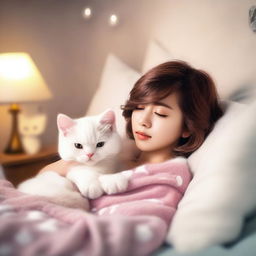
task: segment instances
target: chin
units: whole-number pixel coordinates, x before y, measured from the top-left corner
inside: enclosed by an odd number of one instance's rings
[[[160,149],[156,147],[152,147],[143,145],[144,146],[138,145],[137,147],[140,151],[145,152],[155,152],[159,150]]]
[[[136,142],[136,146],[139,150],[144,151],[152,151],[152,148],[148,145],[147,145],[144,143]]]
[[[96,164],[96,161],[92,159],[93,160],[90,160],[82,158],[78,158],[74,160],[81,164],[86,164],[84,165],[92,166]]]
[[[91,161],[86,161],[85,164],[89,166],[93,166],[96,165],[97,162],[93,160],[89,160]]]

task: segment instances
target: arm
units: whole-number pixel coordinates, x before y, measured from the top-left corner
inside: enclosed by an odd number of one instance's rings
[[[62,176],[66,176],[67,173],[70,168],[71,167],[77,164],[71,161],[65,161],[61,159],[61,160],[55,162],[46,166],[38,172],[40,173],[51,170],[52,171],[56,172],[60,175]]]

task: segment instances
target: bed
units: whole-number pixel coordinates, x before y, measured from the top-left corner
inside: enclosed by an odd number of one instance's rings
[[[171,255],[175,256],[182,255],[196,256],[203,255],[244,255],[253,256],[256,252],[256,167],[256,138],[255,134],[256,124],[256,106],[255,99],[251,99],[246,104],[225,99],[222,103],[225,114],[216,124],[213,130],[200,148],[189,157],[188,162],[193,174],[193,178],[177,208],[172,221],[171,230],[168,234],[168,243],[163,243],[164,238],[147,244],[149,255],[160,256]],[[17,191],[4,177],[0,177],[0,217],[0,255],[82,255],[86,254],[91,255],[146,255],[142,245],[127,248],[126,244],[130,245],[136,242],[133,234],[129,233],[130,220],[121,216],[106,220],[92,214],[86,214],[81,210],[73,210],[68,207],[61,206],[43,197],[30,196]],[[149,42],[142,72],[136,71],[119,58],[113,54],[108,55],[103,70],[100,84],[91,102],[86,114],[91,115],[99,113],[110,107],[117,113],[117,128],[123,140],[123,159],[130,158],[135,151],[135,145],[125,136],[125,123],[121,116],[120,106],[126,99],[129,91],[139,76],[151,67],[165,61],[173,59],[171,55],[156,39]],[[142,241],[146,242],[147,236],[143,231]],[[160,231],[163,226],[159,221],[158,227]],[[108,95],[109,90],[116,93]],[[119,229],[125,227],[126,232]],[[154,224],[154,219],[148,219]],[[116,87],[116,83],[123,86]]]
[[[102,50],[112,49],[117,51],[108,54],[102,72],[100,83],[85,113],[87,115],[97,114],[110,107],[117,113],[117,128],[123,140],[122,159],[130,158],[136,149],[132,141],[128,140],[125,135],[125,123],[121,116],[120,106],[124,103],[130,90],[137,79],[150,68],[160,63],[175,59],[183,59],[198,68],[206,69],[215,78],[225,114],[216,124],[213,130],[203,144],[188,160],[193,177],[174,215],[168,235],[168,243],[164,241],[161,232],[166,227],[160,222],[156,225],[159,235],[155,241],[147,244],[149,254],[155,256],[241,256],[256,256],[256,125],[256,92],[255,65],[256,55],[255,46],[256,34],[249,28],[248,19],[249,6],[255,5],[255,0],[233,1],[208,1],[202,0],[190,1],[172,0],[174,1],[163,1],[154,6],[152,0],[148,5],[154,12],[153,18],[144,22],[146,27],[141,30],[141,24],[130,37],[131,29],[128,25],[123,10],[120,14],[121,25],[105,35],[99,28],[100,38],[106,40],[106,35],[113,39],[107,41]],[[141,244],[136,244],[137,238],[131,230],[134,219],[121,216],[107,219],[87,213],[83,210],[61,206],[44,197],[31,196],[18,192],[5,178],[0,164],[0,255],[19,255],[30,256],[46,255],[135,256],[145,255],[144,244],[149,237],[145,226],[139,226],[138,231]],[[95,52],[91,51],[90,55],[86,56],[88,64],[95,56]],[[144,11],[139,4],[137,8],[133,6],[127,10],[137,9],[138,13]],[[138,47],[135,52],[137,56],[132,56],[134,42]],[[140,70],[136,70],[126,63],[137,65]],[[158,222],[153,217],[146,220],[152,223]],[[103,9],[101,17],[105,16]],[[141,17],[147,17],[145,12]],[[143,59],[136,59],[139,55]],[[139,217],[135,221],[142,221]],[[138,52],[143,49],[145,53]]]
[[[244,86],[240,88],[234,86],[233,91],[230,87],[229,98],[220,93],[223,108],[226,114],[216,123],[214,129],[200,148],[189,157],[189,163],[194,176],[183,199],[180,203],[172,224],[172,234],[170,239],[173,243],[172,247],[166,243],[152,255],[249,255],[253,256],[256,252],[255,240],[256,236],[256,202],[255,198],[256,192],[256,184],[255,180],[256,170],[256,163],[255,159],[256,151],[256,138],[255,134],[256,120],[255,86],[248,87]],[[104,96],[109,91],[116,90],[111,99],[112,105],[118,116],[122,116],[119,107],[125,100],[131,84],[139,77],[139,73],[130,67],[116,56],[110,53],[106,61],[100,85],[91,103],[87,113],[92,114],[102,111],[108,106]],[[162,44],[159,40],[152,39],[148,44],[141,74],[159,63],[173,59],[172,54]],[[119,130],[126,142],[125,152],[131,152],[135,149],[125,138],[124,123],[119,119]],[[113,88],[114,84],[127,85],[120,88]]]

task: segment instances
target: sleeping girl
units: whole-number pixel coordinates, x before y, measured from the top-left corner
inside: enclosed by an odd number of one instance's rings
[[[90,213],[79,215],[84,224],[80,228],[78,235],[74,233],[72,237],[80,246],[83,252],[89,255],[148,255],[158,248],[165,240],[172,219],[179,203],[192,177],[186,158],[200,146],[213,127],[215,123],[222,114],[213,80],[206,72],[194,68],[182,61],[171,61],[159,65],[150,70],[137,81],[130,93],[129,98],[122,108],[124,117],[127,123],[127,135],[134,141],[140,153],[128,162],[125,170],[118,173],[101,175],[99,179],[99,184],[114,184],[121,174],[124,186],[121,191],[113,193],[106,188],[101,189],[106,193],[97,198],[89,200]],[[44,168],[41,172],[43,174],[50,170],[64,177],[69,176],[69,172],[74,163],[62,159]],[[83,227],[86,231],[82,239],[80,234]],[[56,255],[62,254],[60,245]],[[70,225],[75,222],[74,217],[68,224]],[[66,214],[61,213],[62,221]]]
[[[150,70],[136,82],[125,105],[121,106],[123,110],[123,115],[127,123],[127,134],[131,139],[135,141],[137,147],[140,151],[140,154],[135,156],[130,162],[126,163],[128,167],[132,168],[147,163],[160,163],[179,156],[187,157],[199,147],[212,129],[215,123],[222,114],[222,110],[219,104],[215,85],[211,77],[205,72],[194,68],[182,61],[171,61],[159,65]],[[41,172],[51,169],[64,176],[67,172],[72,164],[68,161],[60,160],[44,168]]]

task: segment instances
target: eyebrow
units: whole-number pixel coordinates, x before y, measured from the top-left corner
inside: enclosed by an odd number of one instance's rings
[[[169,108],[170,109],[174,109],[172,107],[167,104],[166,104],[162,102],[154,102],[153,105],[159,106],[163,106]]]

